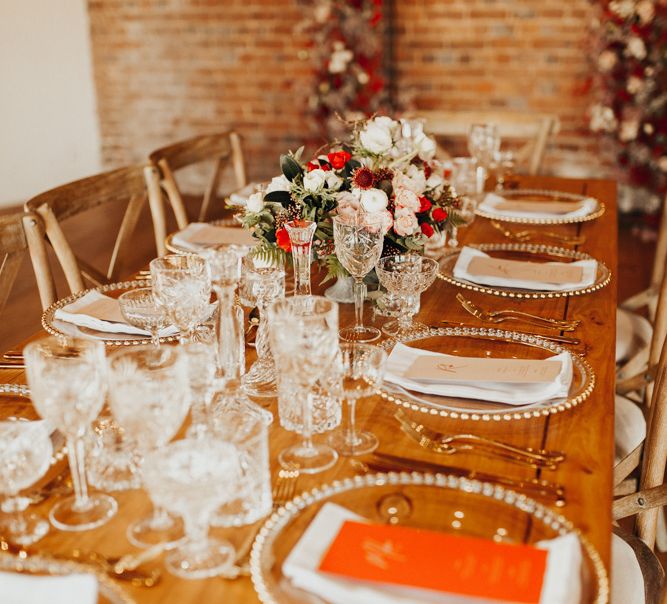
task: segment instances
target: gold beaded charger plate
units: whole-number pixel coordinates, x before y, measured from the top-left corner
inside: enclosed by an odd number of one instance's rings
[[[332,502],[371,522],[393,524],[509,543],[531,544],[573,533],[578,537],[582,552],[580,604],[589,603],[601,604],[608,601],[609,582],[602,560],[593,545],[563,516],[527,497],[498,485],[445,474],[392,472],[360,475],[315,488],[297,497],[275,512],[262,527],[255,541],[250,560],[251,578],[261,601],[266,604],[323,604],[327,600],[298,588],[283,574],[283,563],[323,505]]]
[[[595,375],[589,363],[582,357],[554,342],[535,335],[489,328],[454,327],[448,328],[431,329],[404,341],[409,346],[432,352],[465,357],[507,359],[543,360],[562,353],[569,354],[572,365],[572,378],[567,396],[523,405],[512,405],[464,398],[426,394],[412,391],[386,380],[378,393],[382,398],[395,405],[424,414],[468,421],[484,421],[488,422],[517,421],[553,415],[574,408],[589,397],[595,386]],[[389,340],[383,345],[390,350],[393,345],[393,341]]]
[[[123,293],[132,289],[151,287],[151,280],[136,280],[108,284],[78,292],[55,302],[43,312],[41,320],[43,328],[50,334],[61,337],[79,337],[100,340],[107,346],[145,345],[151,342],[150,336],[106,332],[78,326],[55,318],[55,311],[72,303],[92,291],[96,291],[116,298]],[[178,341],[178,334],[159,338],[161,343]]]
[[[459,257],[461,249],[454,249],[445,253],[440,261],[439,279],[463,289],[501,297],[523,299],[548,299],[588,294],[604,288],[611,280],[611,272],[604,263],[596,260],[597,268],[595,281],[590,285],[570,289],[555,291],[483,285],[454,276],[454,268]],[[591,255],[566,248],[537,244],[511,243],[490,244],[476,244],[468,246],[484,252],[494,258],[532,262],[574,262],[582,260],[595,260]]]
[[[492,220],[515,223],[539,225],[550,225],[580,223],[594,220],[602,216],[605,211],[605,204],[595,199],[595,205],[587,214],[575,216],[534,217],[536,218],[511,216],[501,212],[495,212],[478,208],[475,210],[478,216]],[[509,201],[523,201],[527,200],[544,202],[548,212],[548,202],[582,202],[586,199],[592,199],[590,196],[544,189],[517,189],[513,190],[503,190],[497,194]]]

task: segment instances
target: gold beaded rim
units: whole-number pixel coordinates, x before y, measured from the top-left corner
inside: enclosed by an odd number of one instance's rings
[[[463,289],[505,298],[524,299],[550,299],[583,295],[595,292],[607,286],[611,280],[611,272],[605,264],[586,253],[559,247],[540,244],[506,243],[496,244],[472,244],[468,246],[483,251],[506,251],[523,252],[529,254],[544,254],[563,257],[573,260],[596,260],[598,275],[595,283],[589,286],[577,289],[557,291],[505,289],[485,286],[461,280],[449,274],[443,274],[442,269],[437,276],[441,280]],[[451,260],[461,252],[458,248],[444,254],[440,261],[441,265],[444,260]]]
[[[514,223],[538,225],[551,225],[581,223],[594,220],[602,216],[605,212],[605,204],[594,198],[598,204],[596,209],[588,214],[579,217],[549,218],[530,218],[510,217],[499,213],[487,212],[478,208],[475,212],[478,216],[492,220]],[[590,196],[556,191],[552,190],[534,189],[519,189],[515,190],[502,192],[503,197],[509,198],[524,195],[538,195],[542,196],[575,201],[579,201],[592,197]]]
[[[151,287],[151,280],[133,280],[103,285],[78,292],[55,302],[44,311],[41,318],[41,322],[44,329],[51,335],[59,337],[72,337],[54,326],[55,314],[56,310],[68,305],[92,291],[103,293],[147,287]],[[142,338],[132,338],[106,339],[97,339],[103,341],[106,346],[128,346],[145,345],[151,342],[148,337]],[[178,340],[178,335],[172,335],[159,338],[161,343],[173,342]]]
[[[377,389],[376,394],[385,400],[400,407],[426,415],[444,417],[449,419],[465,421],[499,422],[529,420],[546,417],[570,410],[584,402],[594,390],[596,382],[596,376],[591,366],[585,358],[556,343],[534,335],[489,328],[456,327],[452,328],[433,328],[407,341],[413,341],[437,336],[462,337],[496,340],[533,346],[558,354],[566,352],[570,355],[572,362],[587,379],[581,391],[575,396],[559,402],[544,402],[521,406],[520,410],[510,411],[504,409],[482,412],[439,407],[434,404],[420,403],[403,398],[400,394],[391,393],[384,388]],[[388,340],[387,344],[394,343]]]

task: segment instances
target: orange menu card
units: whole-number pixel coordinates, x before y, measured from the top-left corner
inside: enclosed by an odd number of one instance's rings
[[[408,587],[502,602],[538,604],[546,569],[547,551],[526,545],[499,543],[483,539],[398,526],[380,525],[346,521],[321,562],[319,571],[359,580]]]

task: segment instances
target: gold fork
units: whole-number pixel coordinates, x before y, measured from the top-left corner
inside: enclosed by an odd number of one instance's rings
[[[578,320],[562,320],[547,318],[516,310],[512,310],[486,311],[467,299],[460,293],[455,297],[466,311],[483,321],[494,323],[501,323],[508,320],[521,321],[533,325],[546,328],[556,329],[559,331],[574,331],[581,322]]]
[[[449,454],[454,454],[461,451],[472,451],[496,457],[500,457],[512,462],[532,467],[553,470],[565,459],[565,455],[561,452],[519,447],[495,440],[472,434],[463,434],[449,435],[437,432],[409,419],[403,411],[399,410],[395,415],[405,433],[416,441],[423,447],[438,453]]]
[[[502,233],[506,237],[513,240],[523,242],[541,238],[546,238],[566,244],[575,245],[580,245],[584,243],[586,239],[584,236],[575,236],[567,235],[546,231],[527,230],[519,231],[513,231],[507,228],[497,221],[491,221],[492,226]]]
[[[297,480],[299,476],[299,471],[293,465],[288,468],[280,468],[277,479],[274,484],[272,492],[273,506],[274,510],[284,505],[293,498],[295,493]]]

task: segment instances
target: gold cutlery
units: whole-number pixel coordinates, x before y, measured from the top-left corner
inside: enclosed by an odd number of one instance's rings
[[[561,234],[553,232],[532,230],[514,231],[510,230],[500,223],[496,221],[491,221],[492,226],[509,239],[521,242],[525,242],[541,238],[547,238],[564,244],[577,245],[583,244],[586,240],[584,236],[574,236]]]
[[[277,478],[273,486],[272,495],[274,510],[284,505],[293,498],[295,493],[297,480],[299,476],[299,472],[297,468],[290,467],[289,469],[281,468],[278,473]]]
[[[352,461],[353,465],[357,468],[382,472],[397,471],[409,472],[414,471],[421,472],[442,473],[497,484],[521,492],[531,497],[548,502],[558,507],[565,506],[565,487],[559,484],[536,478],[518,479],[446,465],[387,454],[376,451],[371,457],[370,461]]]
[[[10,360],[18,360],[23,361],[24,357],[23,358],[23,353],[19,351],[13,351],[12,350],[5,352],[3,355],[3,359]]]
[[[521,321],[535,326],[546,327],[563,331],[574,331],[581,322],[578,320],[563,320],[547,318],[516,310],[511,309],[495,311],[487,311],[479,307],[459,293],[455,296],[457,300],[465,310],[480,320],[493,323],[501,323],[508,320]]]
[[[423,447],[434,452],[451,455],[463,451],[471,451],[507,460],[519,464],[537,468],[556,470],[559,464],[565,459],[565,455],[561,452],[538,450],[511,445],[495,440],[471,434],[464,434],[446,435],[430,429],[409,419],[403,411],[399,410],[395,415],[405,433]]]
[[[547,340],[560,343],[572,345],[577,345],[581,344],[581,340],[578,338],[574,338],[565,336],[561,336],[529,332],[522,332],[526,335],[535,336]],[[454,322],[446,320],[442,320],[441,323],[448,325],[453,325],[463,327],[474,327],[472,326],[466,326],[464,323]],[[442,326],[435,325],[431,325],[431,329],[440,329]]]
[[[0,369],[8,370],[15,369],[24,369],[24,366],[25,367],[23,363],[18,361],[14,361],[16,362],[0,362]]]

